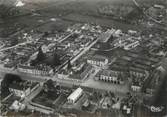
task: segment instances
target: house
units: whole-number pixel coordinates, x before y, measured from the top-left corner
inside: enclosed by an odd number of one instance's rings
[[[134,35],[137,34],[137,31],[133,30],[128,30],[128,34]]]
[[[31,88],[25,85],[27,83],[25,82],[14,82],[16,83],[12,83],[9,87],[9,90],[10,92],[15,94],[16,96],[20,97],[24,97],[30,94],[31,90],[29,89]]]
[[[21,1],[22,0],[17,0],[15,4],[16,7],[21,7],[25,5],[26,4]]]
[[[68,103],[73,104],[81,97],[83,93],[83,89],[79,88],[77,88],[73,93],[69,95],[67,99],[68,101]]]
[[[141,84],[140,86],[139,82],[134,82],[131,87],[132,91],[139,92],[141,91]]]
[[[109,97],[105,97],[102,104],[102,108],[105,109],[109,108],[111,105],[111,101]]]
[[[131,114],[132,110],[132,107],[131,107],[127,105],[123,105],[122,109],[125,114],[127,115]]]
[[[146,77],[147,76],[147,72],[149,76],[149,73],[144,69],[138,68],[135,66],[134,68],[133,66],[121,65],[114,64],[110,66],[110,70],[111,70],[117,74],[122,74],[123,76],[124,73],[128,73],[132,76],[133,75],[137,77]]]
[[[162,5],[156,4],[155,3],[154,8],[160,9],[164,9],[165,7]]]
[[[105,43],[108,41],[115,31],[115,29],[110,29],[112,30],[108,29],[106,32],[101,34],[99,38],[99,41]]]
[[[100,67],[105,67],[109,62],[109,61],[106,57],[98,55],[94,55],[96,56],[89,57],[87,60],[87,63],[93,65]]]
[[[135,41],[135,42],[125,45],[124,48],[125,50],[129,50],[134,48],[138,46],[139,45],[140,45],[139,41]]]
[[[91,110],[90,107],[91,109],[91,104],[89,100],[87,98],[82,105],[82,107],[81,107],[83,111],[91,111]]]
[[[86,66],[85,70],[80,74],[80,78],[82,79],[86,79],[85,78],[89,77],[89,76],[94,70],[92,66],[91,65],[87,65],[89,66]]]
[[[72,67],[72,69],[68,70],[70,80],[71,79],[76,79],[83,80],[90,76],[91,74],[94,70],[92,66],[88,64],[82,63],[82,62]]]
[[[25,104],[20,103],[19,101],[15,100],[9,108],[9,109],[14,110],[17,112],[19,111],[23,111],[26,107]]]
[[[137,77],[146,77],[147,75],[146,76],[147,72],[145,69],[141,69],[136,67],[137,68],[133,67],[129,67],[129,71],[130,75],[135,75]],[[148,74],[149,76],[149,73]]]
[[[36,75],[48,75],[52,72],[50,68],[50,71],[48,70],[46,70],[47,68],[45,70],[37,69],[35,67],[31,66],[19,65],[17,69],[18,71],[18,72],[31,74]]]
[[[122,31],[119,29],[118,30],[117,29],[113,35],[115,37],[119,37],[123,35]]]
[[[122,79],[119,78],[119,74],[116,73],[111,70],[103,70],[99,71],[96,75],[95,78],[98,80],[109,82],[117,84],[123,83]]]
[[[33,83],[29,82],[22,80],[24,81],[18,82],[13,82],[13,83],[9,85],[9,91],[15,95],[19,97],[23,98],[29,95],[29,94],[40,86],[39,83]]]

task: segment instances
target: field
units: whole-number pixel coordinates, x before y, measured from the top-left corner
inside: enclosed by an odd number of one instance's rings
[[[25,14],[22,14],[16,17],[8,18],[3,20],[0,24],[0,33],[5,32],[10,32],[5,35],[9,35],[24,27],[29,29],[42,26],[46,26],[48,23],[50,27],[50,23],[56,25],[60,23],[60,21],[58,22],[51,22],[50,19],[53,18],[57,18],[64,19],[66,23],[65,24],[67,28],[68,24],[69,23],[71,22],[76,23],[74,22],[90,23],[99,24],[103,26],[113,27],[118,29],[120,28],[124,30],[130,29],[134,29],[136,30],[142,28],[140,25],[136,29],[134,25],[124,24],[125,23],[119,21],[113,20],[112,16],[106,18],[101,16],[103,15],[99,15],[98,10],[99,7],[107,5],[119,6],[121,7],[122,5],[127,6],[135,7],[135,6],[132,0],[24,0],[22,1],[26,3],[24,7],[19,9],[22,10],[26,10]],[[14,4],[16,0],[0,0],[0,4],[5,4],[9,5]],[[150,5],[154,3],[154,1],[162,1],[160,0],[137,0],[140,4],[149,3]],[[64,25],[58,25],[58,26],[62,27]],[[14,27],[15,25],[15,29],[11,28],[12,27]]]
[[[126,31],[131,29],[132,30],[140,30],[144,27],[140,26],[137,26],[137,27],[133,25],[129,24],[122,23],[111,19],[102,18],[90,16],[75,14],[72,14],[68,15],[62,18],[63,19],[68,21],[77,22],[87,23],[99,25],[110,28],[120,29],[126,32]]]

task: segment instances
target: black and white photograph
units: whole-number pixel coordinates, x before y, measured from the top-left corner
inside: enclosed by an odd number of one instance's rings
[[[0,117],[167,117],[167,0],[0,0]]]

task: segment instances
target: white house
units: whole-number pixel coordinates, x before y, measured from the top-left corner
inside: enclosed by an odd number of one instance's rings
[[[69,95],[67,99],[68,101],[68,103],[72,103],[72,104],[76,102],[81,96],[83,94],[83,90],[81,88],[77,88],[73,93]]]
[[[132,91],[139,92],[141,91],[141,87],[136,85],[132,85],[131,87]]]
[[[9,109],[17,111],[20,111],[24,110],[26,106],[24,106],[26,105],[19,102],[20,101],[15,100],[9,108]]]
[[[135,42],[125,45],[124,48],[125,50],[129,50],[134,48],[138,46],[139,45],[140,45],[139,41],[135,41]]]
[[[87,63],[93,65],[101,67],[103,67],[107,65],[109,61],[108,60],[106,57],[98,55],[94,55],[96,56],[89,57],[87,61]]]

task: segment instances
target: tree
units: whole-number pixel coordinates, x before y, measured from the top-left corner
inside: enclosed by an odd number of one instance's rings
[[[54,53],[53,57],[53,61],[52,66],[55,67],[61,65],[60,57],[56,54],[58,53]]]
[[[11,42],[11,46],[14,46],[18,44],[19,42],[18,38],[16,37],[12,39]]]
[[[31,66],[35,66],[40,63],[44,61],[46,58],[46,56],[43,52],[41,47],[38,48],[38,53],[36,59],[31,61],[30,64]]]
[[[41,37],[47,37],[49,34],[49,32],[44,32],[43,36]]]
[[[15,16],[20,13],[20,10],[14,6],[10,5],[1,4],[0,7],[0,16],[1,18],[5,18],[13,16]]]
[[[53,80],[50,79],[48,80],[44,83],[44,88],[45,86],[44,90],[47,92],[50,91],[54,91],[55,89],[54,83]]]
[[[1,93],[2,91],[1,95],[2,97],[6,97],[9,93],[9,89],[10,83],[11,85],[14,81],[19,82],[20,82],[23,80],[19,77],[21,76],[10,74],[6,74],[3,79],[1,83]]]
[[[115,98],[115,94],[114,93],[110,91],[109,93],[110,97],[111,97]]]
[[[20,76],[12,74],[6,74],[4,77],[4,78],[1,83],[3,85],[7,86],[7,87],[15,81],[17,82],[21,82],[22,80],[20,77]]]
[[[70,70],[71,70],[72,67],[71,62],[69,59],[68,62],[67,69]]]
[[[38,50],[38,54],[36,60],[40,62],[46,59],[46,57],[42,50],[42,49],[41,45]]]

